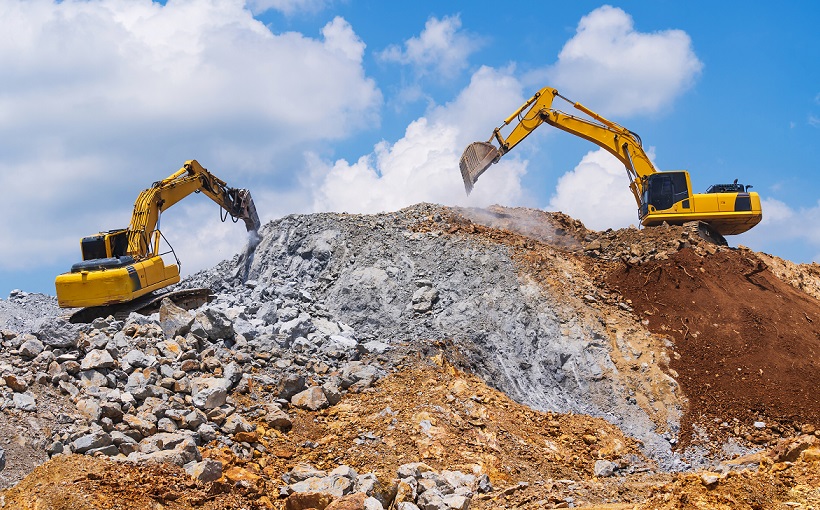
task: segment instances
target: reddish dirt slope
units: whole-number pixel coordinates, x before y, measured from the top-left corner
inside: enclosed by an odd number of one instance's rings
[[[820,423],[820,393],[816,390],[820,371],[820,302],[778,279],[751,252],[722,250],[710,256],[702,257],[686,248],[663,261],[650,261],[638,266],[620,266],[608,275],[606,283],[631,301],[636,313],[644,316],[653,332],[671,335],[675,345],[670,368],[678,374],[676,378],[690,401],[690,407],[682,425],[682,439],[686,439],[695,422],[715,431],[739,427],[743,434],[760,443],[768,439],[765,432],[754,432],[753,423],[757,421],[795,424]]]

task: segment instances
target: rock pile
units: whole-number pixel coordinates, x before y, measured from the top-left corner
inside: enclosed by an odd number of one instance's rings
[[[250,459],[257,444],[256,421],[287,432],[291,425],[287,410],[291,406],[314,410],[336,404],[344,392],[365,390],[386,373],[382,368],[359,361],[361,355],[390,349],[389,345],[375,341],[360,343],[353,328],[329,319],[307,295],[287,286],[275,288],[249,282],[245,287],[250,300],[225,295],[195,311],[184,310],[165,299],[159,312],[149,317],[133,314],[123,323],[112,317],[77,326],[55,316],[36,321],[29,334],[3,330],[2,343],[6,356],[0,366],[0,408],[32,413],[38,412],[37,394],[52,384],[76,404],[76,413],[64,408],[58,415],[46,449],[50,455],[70,452],[91,455],[123,456],[134,462],[183,464],[199,479],[219,478],[222,469],[211,461],[203,462],[198,447],[213,442],[228,446],[238,457]],[[264,398],[253,405],[238,407],[230,394],[247,392],[252,387]]]
[[[289,510],[300,510],[314,508],[352,508],[367,510],[382,510],[389,507],[398,510],[467,510],[474,493],[490,493],[493,489],[486,474],[479,477],[457,471],[444,470],[439,473],[426,464],[418,462],[399,466],[394,479],[384,485],[373,473],[359,474],[348,466],[342,465],[329,472],[319,470],[308,464],[299,464],[282,477],[288,485],[282,487],[281,492],[286,495],[285,508]]]

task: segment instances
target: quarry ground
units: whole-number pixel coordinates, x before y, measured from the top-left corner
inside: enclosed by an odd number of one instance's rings
[[[387,353],[362,357],[388,375],[363,391],[346,393],[337,404],[316,410],[288,407],[292,425],[284,431],[259,423],[253,455],[241,456],[216,440],[201,447],[202,456],[223,462],[223,477],[208,483],[191,478],[180,467],[139,465],[107,457],[57,455],[48,461],[40,438],[77,404],[51,385],[34,385],[39,405],[35,414],[4,406],[0,424],[7,460],[0,508],[164,508],[285,508],[282,476],[303,462],[328,471],[340,465],[375,474],[388,486],[399,465],[421,461],[436,469],[488,475],[493,491],[474,494],[468,508],[669,508],[820,508],[820,392],[820,266],[796,264],[743,248],[718,247],[701,240],[691,228],[671,227],[595,232],[563,214],[524,209],[452,209],[422,204],[396,213],[372,216],[320,215],[289,217],[266,226],[254,257],[239,256],[190,279],[190,286],[206,285],[240,303],[245,281],[287,283],[303,290],[329,317],[351,326],[359,340],[377,339],[392,346]],[[47,299],[35,296],[0,302],[0,327],[24,331],[27,318],[49,313]],[[232,396],[237,409],[269,397],[254,386]]]

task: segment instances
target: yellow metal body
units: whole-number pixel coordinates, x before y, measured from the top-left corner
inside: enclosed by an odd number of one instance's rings
[[[576,102],[569,101],[552,88],[544,87],[505,120],[502,126],[495,129],[489,141],[471,144],[462,159],[462,173],[468,193],[478,176],[541,125],[545,123],[594,143],[612,154],[625,166],[630,182],[629,187],[637,203],[639,217],[643,226],[655,226],[663,223],[682,224],[691,221],[704,221],[720,234],[729,235],[745,232],[761,221],[762,215],[759,195],[752,191],[693,194],[689,175],[687,171],[658,172],[642,148],[642,143],[638,135],[605,118]],[[652,202],[649,198],[658,194],[647,192],[652,182],[660,183],[666,177],[679,183],[673,199]],[[554,109],[552,105],[555,97],[561,97],[593,120],[577,117]],[[501,133],[501,129],[517,120],[516,124],[505,138]],[[499,144],[497,149],[490,143],[494,140]],[[665,205],[661,208],[657,206],[661,202]]]
[[[166,265],[159,255],[122,267],[65,273],[58,276],[55,283],[59,306],[69,308],[96,306],[127,302],[180,281],[179,267],[175,264]]]
[[[189,160],[176,172],[140,193],[135,203],[129,227],[89,236],[81,240],[83,262],[75,264],[71,271],[57,276],[55,284],[59,307],[83,307],[107,305],[127,302],[180,281],[179,263],[166,265],[160,253],[161,232],[158,227],[161,213],[192,193],[202,192],[226,210],[231,217],[244,220],[248,231],[257,230],[261,224],[248,190],[230,188],[221,180],[212,175],[195,160]]]

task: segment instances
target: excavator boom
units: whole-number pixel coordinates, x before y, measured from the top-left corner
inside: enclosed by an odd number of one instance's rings
[[[494,130],[488,141],[470,143],[462,154],[459,165],[466,192],[470,193],[481,175],[540,126],[545,123],[596,144],[608,151],[624,165],[629,179],[629,186],[638,207],[638,215],[643,226],[654,226],[664,223],[681,224],[693,221],[704,221],[719,235],[739,234],[755,226],[762,218],[759,195],[742,186],[718,185],[703,194],[692,194],[689,173],[684,171],[658,172],[642,148],[642,141],[637,134],[605,118],[579,103],[568,100],[552,88],[546,87],[538,91]],[[555,98],[562,98],[589,118],[574,116],[553,108]],[[502,135],[501,129],[516,122],[506,137]]]

